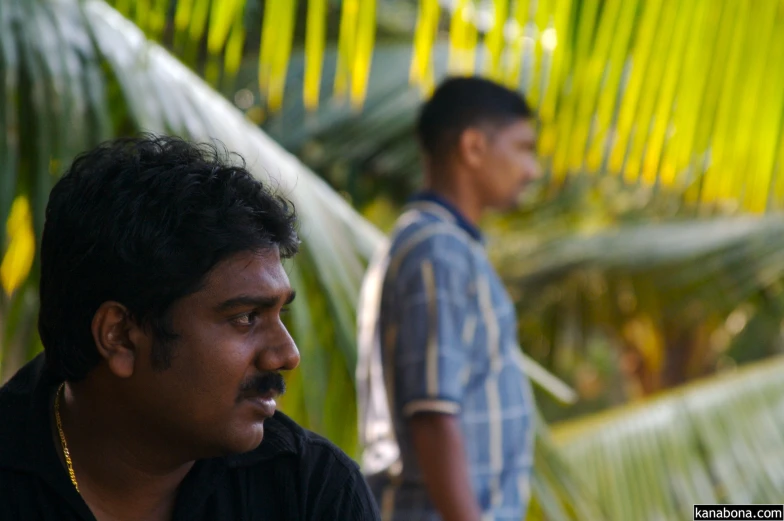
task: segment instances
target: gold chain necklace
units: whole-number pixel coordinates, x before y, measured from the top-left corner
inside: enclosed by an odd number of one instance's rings
[[[57,427],[65,460],[66,460],[67,467],[70,478],[77,491],[80,492],[78,484],[75,475],[72,462],[66,440],[63,430],[62,425],[59,408],[60,402],[60,394],[64,392],[64,382],[58,388],[55,400],[55,414]]]

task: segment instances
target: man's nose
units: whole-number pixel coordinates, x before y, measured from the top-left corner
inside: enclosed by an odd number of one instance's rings
[[[542,174],[542,169],[539,161],[534,159],[529,167],[529,176],[531,180],[537,180],[541,178]]]
[[[266,346],[261,346],[260,353],[257,359],[257,366],[260,371],[286,371],[295,369],[300,364],[300,354],[296,345],[293,339],[284,326],[281,323],[277,338],[271,344],[267,343]]]
[[[281,368],[280,370],[287,370],[289,371],[294,369],[300,364],[300,353],[293,339],[289,335],[289,342],[284,346],[283,353],[283,358]]]

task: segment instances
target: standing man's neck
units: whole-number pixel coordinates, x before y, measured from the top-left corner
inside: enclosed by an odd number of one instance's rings
[[[451,204],[473,225],[478,227],[485,208],[475,193],[473,193],[465,187],[453,177],[445,176],[439,177],[448,181],[442,182],[433,180],[433,176],[428,176],[429,178],[425,185],[425,190],[434,193],[443,198]]]

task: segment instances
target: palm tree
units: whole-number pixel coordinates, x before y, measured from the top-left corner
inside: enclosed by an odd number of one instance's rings
[[[146,40],[145,36],[103,2],[4,2],[2,7],[3,105],[2,178],[15,197],[13,222],[22,221],[29,208],[36,233],[41,229],[43,211],[54,177],[76,153],[112,136],[143,130],[184,135],[195,140],[218,139],[247,159],[254,172],[289,194],[300,211],[301,231],[305,241],[302,253],[289,267],[292,282],[306,294],[295,306],[291,326],[300,339],[304,358],[313,360],[294,375],[295,381],[307,380],[308,386],[293,384],[286,406],[349,448],[354,434],[343,426],[353,421],[353,406],[344,402],[353,389],[355,300],[366,259],[381,235],[317,177],[242,117],[240,113],[167,52]],[[36,299],[36,276],[34,271],[15,275],[19,283],[3,301],[4,334],[2,366],[4,379],[38,347],[33,334]],[[25,233],[13,236],[5,266],[30,267],[33,251]],[[329,317],[315,322],[310,316]]]
[[[641,243],[661,244],[661,238],[685,224],[693,233],[678,234],[686,242],[708,227],[720,234],[732,221],[701,222],[712,216],[735,216],[744,211],[775,213],[781,206],[779,158],[784,146],[781,97],[768,87],[779,80],[774,76],[761,82],[761,67],[775,62],[784,50],[784,40],[780,39],[781,3],[587,2],[495,2],[494,12],[508,15],[500,69],[502,80],[515,84],[512,64],[520,64],[519,84],[541,110],[542,151],[550,176],[540,195],[523,215],[498,224],[502,247],[494,254],[510,288],[517,294],[524,337],[548,359],[570,347],[554,337],[581,324],[577,344],[587,344],[596,329],[606,330],[599,339],[620,346],[638,393],[649,393],[710,372],[722,364],[778,352],[776,317],[781,317],[778,242],[773,235],[767,243],[745,242],[734,252],[717,242],[717,251],[682,250],[678,261],[648,252],[648,266],[624,264],[627,237],[639,237]],[[265,130],[351,197],[356,206],[410,193],[418,172],[417,147],[409,137],[420,95],[404,73],[412,57],[411,46],[404,42],[376,45],[372,72],[362,113],[331,102],[309,110],[296,94],[284,99],[281,110],[262,123]],[[441,12],[441,30],[450,18],[450,42],[431,37],[425,52],[434,79],[460,67],[455,34],[464,34],[454,16],[473,2],[458,2]],[[308,52],[292,53],[286,82],[294,93],[303,89]],[[237,87],[244,93],[266,95],[255,88],[255,62],[239,68]],[[434,27],[434,2],[423,1],[414,41],[420,44],[422,27]],[[322,91],[329,87],[340,53],[326,45]],[[574,223],[579,223],[609,232],[595,241],[574,241]],[[673,221],[673,227],[624,227],[641,218]],[[514,35],[525,19],[523,41],[533,52],[516,54]],[[549,254],[585,257],[567,260],[534,251],[552,242],[565,247]],[[514,273],[532,267],[524,260],[533,254],[539,265],[525,279]],[[581,247],[604,247],[607,256],[596,259]],[[767,348],[739,348],[743,340],[762,335],[753,343]],[[658,282],[674,269],[687,270],[673,281]],[[619,295],[638,306],[634,311],[612,299]],[[594,297],[596,287],[610,287],[598,303]],[[547,262],[559,265],[540,283]],[[490,30],[484,41],[498,43]],[[754,54],[754,60],[744,60],[743,53]]]
[[[3,261],[16,270],[31,267],[35,244],[28,239],[41,225],[47,194],[56,173],[73,155],[105,138],[141,130],[182,135],[193,140],[217,139],[246,158],[253,173],[281,187],[299,209],[303,249],[288,267],[291,282],[304,297],[297,300],[289,324],[301,348],[303,363],[292,375],[282,407],[299,422],[326,435],[350,453],[356,453],[356,440],[353,371],[355,365],[354,322],[356,300],[365,264],[383,236],[323,182],[247,120],[236,109],[189,70],[101,0],[28,3],[22,0],[2,4],[0,23],[4,75],[2,124],[4,165],[1,178],[14,189],[11,242]],[[2,302],[2,368],[3,380],[41,347],[34,330],[37,299],[35,268],[28,273],[12,272],[14,285]],[[570,490],[568,473],[537,478],[537,484],[559,502],[577,506],[585,499]],[[557,462],[557,454],[541,452],[550,462]],[[592,507],[588,504],[579,510],[589,512]]]
[[[530,200],[516,216],[486,223],[498,240],[491,244],[491,252],[520,309],[521,333],[529,353],[563,378],[578,379],[595,371],[586,355],[592,344],[605,343],[618,349],[629,374],[615,378],[628,389],[610,400],[613,404],[639,394],[647,394],[711,372],[721,366],[780,352],[781,291],[780,248],[776,236],[763,231],[778,218],[773,197],[768,219],[758,220],[739,212],[739,205],[709,204],[695,200],[695,186],[666,186],[624,181],[623,176],[585,171],[555,182],[555,175],[531,193]],[[308,114],[297,97],[288,97],[280,113],[264,121],[263,128],[341,190],[345,190],[355,205],[374,214],[380,200],[402,200],[418,182],[418,151],[410,136],[420,96],[399,73],[410,60],[410,49],[403,43],[376,47],[376,57],[386,65],[371,75],[365,107],[361,114],[329,102]],[[584,402],[566,413],[561,406],[546,407],[547,418],[553,419],[609,404],[604,394],[592,404]],[[237,87],[244,94],[252,93],[256,64],[241,67]],[[297,91],[306,56],[301,53],[292,55],[289,84]],[[446,70],[449,48],[436,46],[433,57],[437,74]],[[337,53],[325,53],[325,70],[335,63]],[[571,366],[558,363],[573,351]]]
[[[292,377],[284,408],[302,423],[325,434],[353,454],[355,445],[353,385],[355,305],[364,264],[382,236],[322,181],[282,149],[190,71],[100,0],[45,2],[6,0],[0,7],[0,219],[9,214],[10,242],[4,253],[0,274],[8,294],[0,303],[2,380],[41,346],[33,331],[37,303],[34,239],[42,224],[42,213],[54,176],[76,153],[106,138],[142,130],[180,134],[198,140],[217,138],[247,158],[255,174],[281,184],[300,210],[305,242],[301,255],[289,266],[292,280],[304,298],[298,299],[290,324],[303,353],[303,365]],[[551,441],[542,430],[537,447],[532,519],[662,519],[662,511],[677,517],[688,498],[668,496],[662,484],[682,455],[692,464],[680,470],[701,498],[722,500],[740,498],[774,502],[776,460],[755,453],[761,446],[775,448],[771,416],[784,394],[764,367],[742,379],[719,382],[688,395],[694,402],[707,400],[721,388],[724,396],[745,391],[725,415],[719,402],[695,412],[706,436],[729,421],[729,412],[739,421],[765,421],[765,437],[745,433],[730,446],[713,443],[708,458],[684,452],[694,447],[671,437],[668,422],[653,434],[618,427],[658,418],[661,402],[581,431],[579,436],[560,435]],[[544,2],[533,18],[547,27],[550,14],[561,12],[547,38],[535,40],[543,69],[549,52],[554,71],[556,42],[575,10],[595,21],[630,19],[621,2]],[[575,259],[605,267],[638,259],[643,249],[625,259],[599,255],[608,245],[600,239],[570,248],[568,243],[554,249],[556,262],[547,261],[546,252],[507,276],[527,281],[543,281]],[[756,454],[753,464],[767,472],[764,485],[732,477],[733,466],[719,479],[702,479],[735,450]],[[204,0],[180,1],[174,15],[191,5],[187,27],[200,25],[193,20],[211,11],[209,31],[220,42],[219,19],[236,21],[238,15],[218,17],[223,5],[243,6],[243,1],[209,3]],[[170,1],[137,2],[134,14],[153,35],[162,33],[159,13],[165,13]],[[421,56],[427,55],[436,2],[423,2],[417,48]],[[746,234],[770,242],[779,225],[773,219],[749,223]],[[606,483],[607,475],[599,473],[607,460],[633,477],[599,490],[593,483]],[[272,55],[265,82],[271,98],[280,85],[280,57]],[[474,24],[465,23],[453,40],[456,49],[465,49],[471,41]],[[356,42],[371,39],[365,34],[343,47],[352,64],[363,64]],[[279,18],[283,3],[268,2],[268,20],[277,20],[285,41],[288,28]],[[717,240],[700,250],[720,260],[728,243]],[[601,49],[590,22],[575,28],[594,47]],[[362,95],[362,75],[352,73],[340,80],[352,85]],[[342,3],[346,18],[352,14],[351,5],[365,9],[372,3],[359,1]],[[655,500],[639,500],[649,484],[657,485]],[[430,65],[420,57],[417,67],[427,64],[413,77],[427,80]],[[545,126],[548,95],[540,88],[540,106]],[[679,12],[671,1],[661,9],[672,17]],[[752,240],[744,259],[759,258]],[[571,125],[577,130],[579,109],[573,109]],[[646,450],[612,452],[615,445]],[[587,55],[585,69],[598,58],[582,48]],[[213,43],[226,53],[225,64],[231,64],[229,49]],[[763,17],[740,18],[749,25]],[[671,400],[669,410],[682,406],[678,400]],[[642,14],[650,8],[632,3]],[[239,25],[233,22],[227,41]],[[563,445],[565,462],[556,450]],[[700,236],[705,230],[698,229],[689,237]],[[635,478],[642,468],[646,480]],[[728,2],[721,9],[733,14]],[[473,3],[460,1],[460,10]]]
[[[384,0],[283,0],[272,2],[237,0],[110,0],[121,12],[134,18],[149,35],[193,57],[193,63],[201,63],[207,77],[230,86],[248,50],[260,43],[256,70],[264,107],[275,113],[289,100],[312,112],[327,99],[349,97],[354,107],[362,106],[374,77],[391,71],[427,92],[446,71],[459,74],[476,71],[522,89],[537,108],[541,123],[541,151],[554,183],[583,173],[617,175],[628,182],[686,189],[688,200],[736,206],[757,212],[782,207],[784,178],[777,174],[784,144],[784,73],[777,65],[784,56],[784,6],[776,0],[665,0],[659,3],[646,0]],[[377,33],[385,42],[413,42],[402,50],[409,59],[403,70],[386,68],[384,58],[373,53]],[[294,74],[290,69],[293,45],[302,48],[301,69]],[[401,128],[391,126],[382,137]],[[335,58],[327,64],[331,49]],[[360,141],[379,139],[369,135]]]
[[[617,409],[585,419],[559,425],[554,431],[554,440],[589,497],[596,500],[608,520],[692,520],[693,504],[727,504],[780,503],[784,477],[781,469],[784,462],[784,424],[781,413],[784,402],[784,384],[781,377],[782,359],[750,365],[733,374],[679,388],[648,402]]]

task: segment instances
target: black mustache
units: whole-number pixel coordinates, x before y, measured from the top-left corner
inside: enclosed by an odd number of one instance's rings
[[[248,396],[262,395],[275,390],[279,395],[283,395],[286,390],[286,385],[283,376],[279,373],[270,372],[257,376],[243,384],[241,388],[241,395]]]

